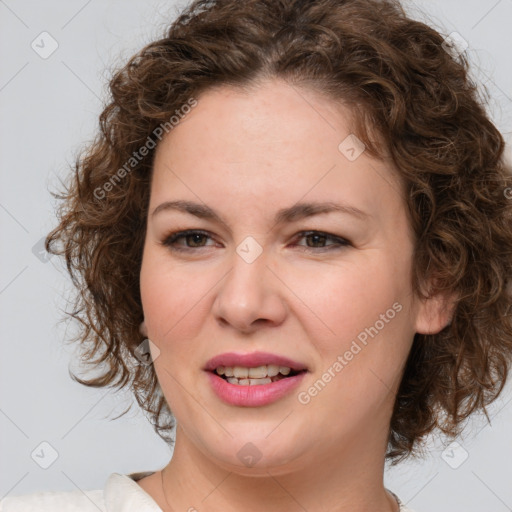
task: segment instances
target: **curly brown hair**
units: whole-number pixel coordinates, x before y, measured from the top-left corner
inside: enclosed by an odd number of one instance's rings
[[[390,427],[387,457],[394,463],[413,453],[422,437],[435,429],[454,437],[472,412],[485,409],[501,393],[510,367],[512,350],[511,299],[512,225],[511,202],[504,190],[511,190],[512,180],[504,165],[504,140],[489,118],[479,89],[470,77],[467,57],[452,52],[441,34],[424,23],[411,19],[397,0],[195,0],[176,18],[162,38],[147,45],[114,75],[110,83],[111,97],[100,116],[100,132],[77,159],[73,174],[60,198],[59,225],[47,236],[46,249],[53,254],[63,255],[77,292],[71,317],[79,321],[82,363],[102,369],[102,374],[86,381],[71,373],[75,380],[88,386],[129,386],[141,408],[149,414],[156,432],[169,443],[174,422],[152,365],[136,364],[135,351],[145,337],[138,331],[143,315],[139,285],[154,148],[162,126],[173,128],[169,120],[203,92],[223,84],[247,89],[267,78],[282,78],[295,87],[305,87],[350,106],[358,123],[356,132],[372,155],[390,159],[404,185],[405,197],[415,237],[412,290],[419,295],[454,293],[457,298],[451,323],[437,334],[415,335],[396,399]]]

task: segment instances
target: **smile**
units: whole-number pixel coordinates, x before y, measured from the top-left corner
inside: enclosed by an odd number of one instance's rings
[[[240,407],[256,407],[268,405],[290,396],[293,390],[297,388],[302,380],[309,370],[304,364],[280,355],[262,352],[256,352],[243,354],[231,352],[218,355],[209,360],[203,368],[207,375],[211,389],[217,397],[227,404]]]

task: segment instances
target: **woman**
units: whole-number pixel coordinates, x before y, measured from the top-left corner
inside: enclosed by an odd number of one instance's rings
[[[425,436],[436,429],[455,437],[467,417],[491,403],[501,392],[509,370],[512,341],[510,281],[512,244],[509,191],[512,181],[505,169],[502,137],[488,117],[467,74],[467,62],[433,29],[406,16],[398,2],[390,0],[263,0],[195,1],[171,26],[164,38],[145,47],[111,81],[112,100],[101,115],[101,134],[79,160],[63,202],[59,226],[47,237],[47,249],[64,256],[78,292],[74,317],[80,322],[84,361],[103,370],[102,376],[76,380],[90,386],[128,385],[162,437],[175,445],[173,456],[165,468],[154,472],[111,476],[104,490],[39,494],[4,499],[2,510],[66,510],[123,510],[408,511],[383,483],[384,460],[396,463],[413,453]]]

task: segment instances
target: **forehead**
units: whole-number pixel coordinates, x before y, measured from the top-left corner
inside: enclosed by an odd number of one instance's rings
[[[231,87],[220,87],[204,92],[198,99],[198,105],[184,117],[159,146],[157,153],[170,144],[183,153],[194,148],[194,153],[187,158],[202,158],[214,154],[225,162],[236,163],[238,157],[258,162],[269,160],[281,155],[288,160],[313,159],[319,161],[327,149],[327,155],[336,155],[340,136],[351,134],[350,119],[353,113],[339,103],[335,103],[312,92],[289,85],[279,80],[265,82],[247,91]]]
[[[273,81],[248,91],[225,87],[207,91],[198,97],[198,105],[180,121],[158,146],[155,159],[151,202],[179,199],[189,199],[206,202],[217,210],[235,203],[245,211],[271,204],[290,205],[302,199],[310,201],[342,200],[370,213],[376,213],[387,201],[396,204],[400,194],[400,188],[394,175],[385,163],[369,157],[352,132],[352,113],[348,108],[312,92],[294,87],[279,81]]]

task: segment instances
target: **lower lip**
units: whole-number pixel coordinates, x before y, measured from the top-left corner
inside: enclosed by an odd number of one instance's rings
[[[207,371],[208,375],[213,390],[221,400],[232,405],[246,407],[255,407],[267,405],[277,401],[293,391],[301,382],[306,372],[302,372],[296,375],[282,379],[268,384],[243,386],[229,383],[215,373]]]

